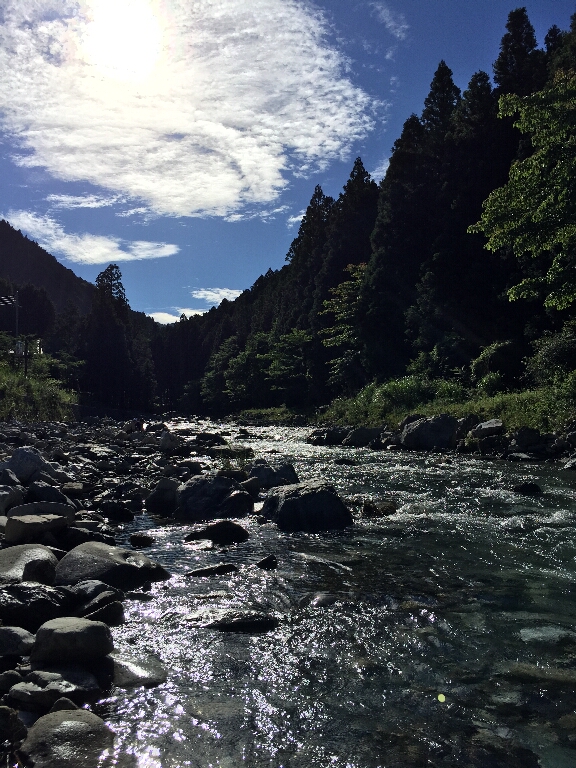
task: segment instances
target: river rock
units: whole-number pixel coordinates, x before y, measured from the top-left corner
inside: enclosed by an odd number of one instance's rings
[[[106,656],[114,649],[109,627],[102,622],[88,620],[83,618],[67,617],[61,617],[47,622],[40,626],[37,632],[34,646],[31,653],[31,660],[33,664],[46,663],[60,663],[81,662]]]
[[[148,548],[154,544],[154,538],[147,534],[141,532],[137,532],[130,535],[129,541],[132,547],[137,548]]]
[[[278,561],[276,555],[269,555],[259,560],[255,565],[259,568],[263,570],[275,570],[278,565]]]
[[[493,419],[480,423],[469,432],[469,436],[473,438],[480,439],[493,436],[501,435],[504,431],[504,426],[502,420],[498,419]]]
[[[372,428],[360,427],[350,431],[342,442],[342,445],[348,447],[365,447],[375,440],[379,438],[384,428],[382,427]]]
[[[123,689],[142,686],[147,687],[152,687],[163,684],[167,680],[168,674],[167,670],[160,660],[152,656],[144,660],[129,656],[113,654],[112,657],[114,661],[114,673],[113,684]]]
[[[27,738],[16,753],[24,766],[36,766],[36,768],[102,768],[112,764],[111,759],[100,760],[105,751],[113,752],[114,736],[103,720],[87,710],[82,709],[74,711],[65,710],[48,714],[38,719],[30,729]]]
[[[71,524],[74,520],[76,511],[75,507],[69,504],[65,504],[53,502],[32,502],[14,507],[7,511],[7,517],[33,515],[53,515],[66,517]]]
[[[82,704],[94,701],[100,697],[102,691],[94,675],[79,666],[68,666],[62,668],[46,670],[35,670],[29,673],[24,681],[16,684],[10,689],[9,694],[12,699],[18,702],[21,708],[27,710],[45,712],[51,709],[58,700],[65,696],[77,704]]]
[[[98,506],[98,512],[107,519],[122,523],[131,522],[135,517],[134,513],[125,502],[112,499],[104,499]]]
[[[17,584],[11,584],[0,588],[0,620],[7,625],[22,627],[34,633],[42,624],[51,619],[68,614],[74,604],[70,595],[66,591],[47,585],[28,582]]]
[[[244,542],[249,539],[249,534],[247,530],[240,525],[230,520],[221,520],[211,524],[198,528],[185,536],[184,541],[187,542],[197,540],[210,540],[216,544],[221,546],[225,546]]]
[[[309,481],[302,483],[285,486],[275,489],[269,493],[262,510],[262,515],[276,523],[281,530],[288,532],[302,531],[310,533],[315,533],[330,529],[341,529],[353,524],[352,515],[336,492],[334,487],[321,481]]]
[[[197,522],[229,517],[243,517],[252,512],[254,503],[252,497],[247,492],[240,490],[238,483],[229,478],[210,473],[205,475],[192,477],[187,483],[179,486],[177,493],[177,508],[174,516],[180,520],[191,522]]]
[[[521,495],[530,496],[534,496],[543,494],[542,488],[534,482],[525,482],[517,485],[513,488],[514,492]]]
[[[57,564],[55,581],[56,585],[73,585],[81,581],[97,579],[113,587],[125,590],[138,588],[148,581],[161,581],[170,578],[170,574],[160,565],[140,553],[97,542],[88,542],[72,549]]]
[[[222,575],[238,571],[238,567],[231,563],[221,563],[213,565],[195,569],[185,574],[188,577],[207,577],[217,575]]]
[[[362,508],[362,517],[367,519],[377,517],[387,516],[395,514],[397,512],[398,508],[397,504],[392,500],[384,500],[378,501],[364,500]]]
[[[279,624],[279,620],[274,616],[260,612],[254,611],[239,611],[232,609],[217,612],[203,623],[202,626],[220,631],[228,632],[247,633],[256,634],[270,631],[276,628]]]
[[[497,667],[495,674],[508,678],[530,683],[535,683],[557,687],[565,687],[574,688],[576,685],[576,669],[542,666],[524,662],[511,662],[509,663],[503,663]]]
[[[35,640],[34,635],[21,627],[5,626],[0,626],[0,656],[25,656],[29,655]]]
[[[5,515],[10,508],[18,506],[22,504],[24,499],[24,494],[23,490],[20,486],[0,485],[0,515]]]
[[[6,543],[12,545],[19,544],[36,543],[44,540],[44,535],[48,532],[56,532],[64,530],[68,527],[68,519],[62,516],[45,514],[43,515],[33,515],[13,516],[8,518],[5,528],[5,535]]]
[[[510,445],[511,450],[519,452],[525,452],[538,447],[542,441],[540,430],[524,426],[518,429],[513,435],[512,441]]]
[[[249,469],[249,478],[256,478],[259,482],[261,488],[268,489],[284,485],[298,484],[299,480],[293,465],[288,463],[283,464],[275,468],[269,465],[264,459],[255,461]]]
[[[11,457],[8,461],[3,463],[0,467],[10,470],[17,478],[19,482],[27,484],[36,472],[43,471],[50,475],[53,475],[54,469],[51,465],[36,449],[29,447],[22,447],[15,450]]]
[[[179,486],[178,481],[168,478],[161,478],[156,487],[144,501],[144,505],[149,514],[165,517],[171,517],[175,512],[177,501],[177,490]]]
[[[53,704],[50,710],[50,713],[54,712],[63,711],[72,711],[80,709],[76,704],[66,697],[61,697]]]
[[[314,445],[320,445],[333,446],[340,445],[350,432],[350,428],[344,427],[330,427],[332,428],[316,429],[310,434],[306,440],[307,443]]]
[[[400,439],[401,445],[405,448],[416,450],[450,450],[456,448],[458,421],[455,417],[445,414],[421,419],[410,422],[403,427]]]
[[[5,467],[0,470],[0,485],[13,486],[20,486],[20,482],[12,470],[10,470]]]
[[[161,435],[159,445],[159,450],[165,453],[170,453],[178,449],[183,445],[183,439],[177,435],[167,430],[165,430]]]
[[[69,498],[57,488],[45,482],[36,481],[31,483],[28,488],[27,500],[30,502],[48,502],[66,504],[74,506]]]
[[[14,669],[10,669],[0,673],[0,695],[8,692],[12,687],[18,683],[23,682],[22,676],[19,672]]]
[[[47,547],[37,544],[21,544],[23,545],[12,546],[6,549],[0,550],[0,583],[25,582],[36,582],[44,584],[54,584],[55,570],[58,561],[54,554]]]

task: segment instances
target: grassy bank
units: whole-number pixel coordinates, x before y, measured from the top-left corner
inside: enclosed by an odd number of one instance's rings
[[[423,380],[410,375],[381,385],[371,384],[353,398],[335,400],[319,417],[319,422],[349,425],[378,426],[385,423],[394,428],[408,414],[417,413],[428,415],[446,413],[459,417],[473,413],[482,419],[501,418],[507,429],[529,426],[545,431],[560,429],[569,421],[576,419],[576,379],[569,376],[562,384],[521,391],[505,392],[489,395],[478,390],[465,388],[456,383],[442,380]]]
[[[72,405],[76,402],[74,394],[62,388],[61,383],[57,380],[32,374],[29,378],[25,379],[21,371],[15,371],[7,364],[0,364],[0,420],[18,419],[25,421],[62,421],[69,420],[72,416]]]

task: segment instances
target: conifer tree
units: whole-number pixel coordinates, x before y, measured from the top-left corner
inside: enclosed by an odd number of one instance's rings
[[[498,87],[499,93],[513,93],[519,95],[527,95],[542,88],[546,80],[546,63],[544,53],[537,49],[537,43],[534,29],[529,20],[526,8],[520,7],[510,12],[506,26],[507,31],[501,40],[500,53],[493,66],[495,81]]]

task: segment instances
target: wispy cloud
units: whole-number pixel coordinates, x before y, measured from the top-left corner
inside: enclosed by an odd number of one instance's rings
[[[191,292],[192,297],[197,299],[202,300],[211,305],[219,305],[224,298],[231,301],[237,298],[242,292],[241,290],[222,288],[211,288],[207,289],[198,289]]]
[[[301,210],[298,214],[291,216],[287,219],[287,227],[291,227],[297,224],[300,224],[305,213],[305,210]]]
[[[327,26],[320,13],[301,0],[224,0],[171,0],[170,4],[152,0],[3,0],[0,33],[0,105],[3,129],[17,141],[21,149],[15,161],[26,167],[41,166],[59,180],[88,182],[162,215],[224,215],[241,212],[243,207],[271,203],[288,182],[288,175],[324,166],[331,160],[346,158],[351,145],[373,127],[372,111],[380,108],[372,98],[350,81],[344,57],[327,43]],[[390,13],[390,27],[398,37],[407,26]],[[387,6],[378,3],[381,19],[386,19]]]
[[[404,15],[391,9],[387,3],[381,2],[372,2],[370,4],[379,20],[393,36],[402,41],[407,37],[409,26]]]
[[[373,170],[370,174],[374,180],[378,182],[385,177],[387,171],[390,163],[389,159],[385,157],[375,170]]]
[[[41,216],[28,211],[16,210],[1,216],[14,226],[38,242],[41,246],[54,255],[58,254],[76,263],[91,264],[102,264],[112,262],[122,262],[171,256],[179,252],[178,245],[145,241],[127,241],[123,239],[86,233],[78,234],[67,233],[57,221],[48,216]]]
[[[89,208],[98,208],[112,206],[120,201],[121,197],[117,195],[111,196],[106,196],[91,195],[81,196],[61,195],[51,194],[45,200],[51,204],[51,207],[66,209]]]

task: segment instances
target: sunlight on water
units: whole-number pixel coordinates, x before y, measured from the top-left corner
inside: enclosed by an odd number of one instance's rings
[[[413,766],[537,766],[535,752],[543,768],[576,765],[576,677],[576,602],[572,588],[576,560],[574,482],[570,474],[546,465],[511,465],[457,456],[398,454],[308,446],[303,429],[250,429],[256,439],[243,441],[262,457],[293,462],[301,479],[328,478],[357,512],[363,499],[393,499],[399,512],[387,517],[359,521],[348,531],[315,536],[282,533],[252,517],[243,522],[251,534],[248,542],[222,550],[196,550],[182,543],[187,527],[163,527],[143,516],[135,524],[154,529],[156,545],[148,551],[174,574],[169,583],[153,585],[151,603],[127,603],[127,624],[113,630],[117,649],[131,654],[156,655],[170,668],[168,682],[156,688],[114,692],[101,709],[123,746],[137,756],[138,766],[154,768],[248,766],[252,768],[403,768]],[[224,607],[269,612],[281,619],[277,630],[257,635],[219,633],[202,626],[202,618]],[[223,561],[236,563],[237,573],[191,581],[183,575],[192,568]],[[538,498],[517,496],[511,489],[526,478],[538,482],[546,492]],[[253,564],[270,553],[280,561],[277,571],[260,571]],[[354,466],[335,465],[333,460],[345,456],[357,462]]]

